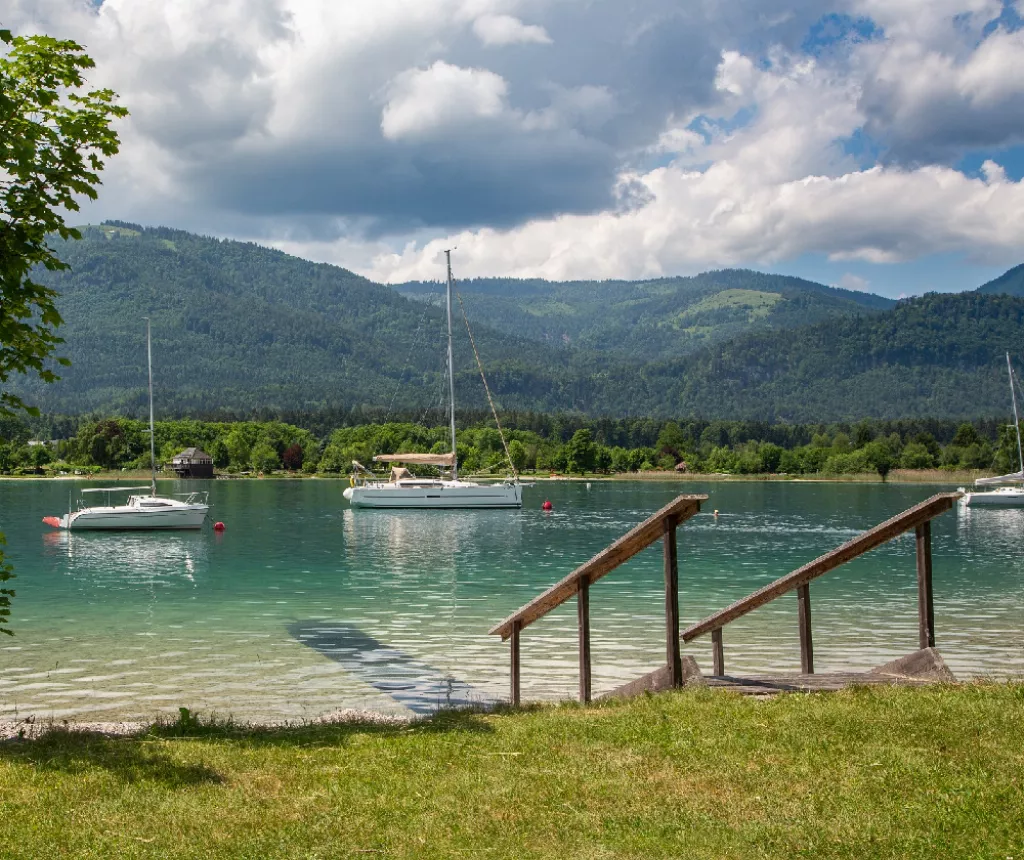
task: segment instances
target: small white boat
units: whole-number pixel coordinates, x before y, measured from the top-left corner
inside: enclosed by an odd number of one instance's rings
[[[1018,460],[1021,470],[1015,473],[989,478],[977,479],[975,486],[997,486],[997,489],[977,492],[967,492],[965,488],[959,488],[964,494],[961,498],[961,505],[969,506],[1024,507],[1024,451],[1022,445],[1018,412],[1016,400],[1015,382],[1009,352],[1006,356],[1011,392],[1011,396],[1018,451]]]
[[[456,443],[453,356],[452,343],[452,277],[450,251],[446,251],[447,263],[447,291],[448,363],[451,452],[437,454],[415,453],[376,455],[373,461],[414,465],[427,465],[450,469],[450,478],[422,478],[412,475],[408,469],[400,466],[393,466],[389,480],[381,480],[355,460],[350,486],[342,493],[353,507],[374,508],[420,508],[453,509],[516,508],[522,507],[522,486],[509,456],[513,477],[503,482],[483,484],[459,480]]]
[[[59,517],[44,517],[43,522],[56,528],[76,530],[201,529],[209,509],[205,493],[197,492],[186,494],[179,498],[157,497],[151,487],[86,488],[82,493],[107,493],[106,504],[87,506],[83,504],[78,510]],[[140,491],[151,491],[145,495],[130,495],[124,504],[111,504],[110,494],[127,492],[136,493]]]
[[[105,505],[87,505],[82,501],[77,511],[69,511],[65,516],[45,516],[42,522],[55,528],[71,530],[132,530],[197,529],[202,526],[209,509],[206,492],[193,492],[172,498],[156,496],[155,451],[150,323],[147,318],[147,350],[149,369],[149,389],[151,453],[151,487],[93,488],[83,490],[81,494],[106,493]],[[123,505],[111,504],[111,493],[134,492]],[[148,495],[136,494],[148,490]]]

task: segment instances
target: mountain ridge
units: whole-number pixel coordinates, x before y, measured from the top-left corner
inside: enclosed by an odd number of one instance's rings
[[[458,283],[491,384],[502,408],[597,415],[812,421],[915,417],[969,418],[1005,412],[1005,379],[994,369],[1004,349],[1024,341],[1024,298],[980,292],[925,296],[880,307],[863,306],[890,300],[858,294],[854,311],[837,311],[850,297],[824,285],[744,270],[720,270],[691,278],[638,282],[632,298],[613,293],[623,282],[573,282],[571,288],[538,281],[526,285],[547,300],[587,290],[599,300],[578,310],[580,316],[609,316],[631,340],[593,345],[538,339],[517,330],[511,313],[495,320],[488,311],[486,293],[502,294],[503,279]],[[333,410],[418,411],[436,421],[444,402],[446,333],[442,309],[432,305],[435,283],[416,300],[339,267],[306,261],[260,245],[203,237],[177,230],[112,222],[85,228],[83,241],[58,246],[72,270],[39,276],[58,291],[66,353],[74,362],[55,386],[23,381],[18,391],[48,412],[143,414],[146,397],[142,316],[153,317],[156,407],[164,415]],[[461,321],[456,322],[456,385],[459,408],[486,409],[484,393]],[[729,334],[694,344],[668,324],[671,309],[712,322],[718,313]],[[633,317],[610,310],[604,297],[639,303],[644,324],[628,333]],[[791,309],[770,325],[760,323],[785,302]],[[809,306],[824,314],[816,322],[806,310]]]

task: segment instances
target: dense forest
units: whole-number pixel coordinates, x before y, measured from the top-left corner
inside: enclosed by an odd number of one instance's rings
[[[632,284],[617,282],[472,281],[459,288],[499,409],[617,417],[647,416],[799,423],[935,417],[960,421],[1008,413],[1009,402],[1003,353],[1024,343],[1024,298],[1000,294],[997,281],[974,293],[926,296],[898,302],[783,277],[735,270]],[[435,302],[437,284],[378,285],[336,266],[310,263],[257,245],[202,237],[180,231],[112,222],[84,229],[84,240],[59,245],[71,271],[39,274],[60,293],[58,305],[66,320],[60,352],[73,362],[55,385],[23,381],[14,389],[49,413],[143,416],[146,410],[145,315],[153,318],[156,401],[161,415],[223,419],[311,414],[359,417],[358,422],[381,421],[401,410],[419,424],[437,421],[446,391],[444,316]],[[456,389],[460,409],[483,410],[487,402],[457,302]],[[1019,272],[1004,275],[1009,289]]]
[[[512,461],[518,471],[575,474],[675,470],[693,473],[828,475],[873,472],[886,476],[891,469],[993,470],[1004,473],[1018,469],[1016,439],[1011,426],[992,421],[974,423],[931,420],[873,421],[803,425],[716,421],[661,421],[649,419],[589,420],[576,416],[513,413],[503,416]],[[325,431],[319,420],[310,423],[322,432],[278,420],[221,422],[187,419],[155,422],[157,460],[164,465],[186,447],[199,446],[212,456],[217,469],[225,473],[271,473],[279,470],[324,475],[348,474],[354,459],[371,466],[373,455],[403,452],[443,452],[449,450],[449,427],[404,421],[348,425]],[[149,469],[148,424],[137,419],[44,417],[25,421],[8,417],[0,420],[0,473],[25,475]],[[493,425],[464,417],[456,446],[463,471],[501,476],[510,470],[500,435]]]
[[[721,270],[698,275],[636,282],[616,281],[555,283],[541,280],[499,279],[477,279],[457,282],[457,291],[470,298],[476,315],[483,320],[501,320],[506,330],[556,346],[572,345],[609,354],[648,361],[675,358],[750,331],[790,329],[841,316],[890,309],[896,302],[876,295],[828,287],[801,279],[744,270]],[[444,293],[444,284],[415,282],[396,285],[395,290],[410,297],[440,303]]]

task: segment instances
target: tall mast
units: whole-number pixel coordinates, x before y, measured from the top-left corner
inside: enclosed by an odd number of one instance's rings
[[[1011,390],[1014,418],[1014,425],[1017,438],[1019,462],[1019,469],[1024,472],[1024,453],[1022,450],[1019,418],[1015,394],[1013,374],[1009,353],[1007,351],[1006,356]]]
[[[450,255],[451,251],[446,249],[447,271],[447,314],[448,336],[448,368],[450,395],[450,413],[451,447],[453,456],[452,479],[457,481],[458,475],[458,468],[456,448],[455,408],[454,389],[454,376],[452,336],[452,275]]]
[[[155,444],[153,393],[152,360],[150,318],[146,318],[147,326],[147,347],[148,369],[149,391],[149,401],[151,449],[151,495],[156,496]]]

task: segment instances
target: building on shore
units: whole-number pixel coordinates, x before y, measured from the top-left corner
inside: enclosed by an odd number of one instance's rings
[[[191,447],[186,449],[172,459],[172,468],[179,478],[214,478],[214,467],[212,457],[199,448]]]

